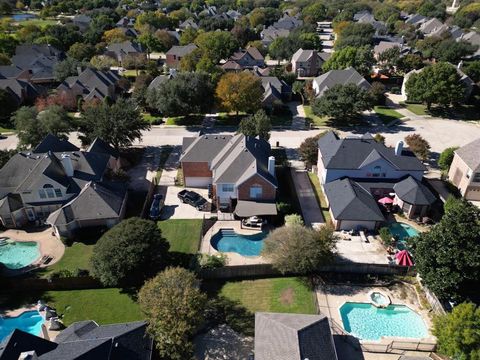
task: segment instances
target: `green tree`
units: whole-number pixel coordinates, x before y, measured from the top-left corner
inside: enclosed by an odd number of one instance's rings
[[[11,56],[15,53],[15,49],[18,44],[19,43],[17,39],[11,35],[8,35],[4,33],[0,33],[0,53],[3,53],[8,55]]]
[[[198,34],[198,32],[196,29],[189,27],[183,31],[180,37],[180,45],[186,45],[190,44],[194,42]]]
[[[156,89],[147,91],[147,96],[146,101],[149,106],[165,116],[179,116],[193,114],[205,113],[210,109],[213,104],[213,95],[214,89],[209,75],[205,73],[178,73],[175,77],[164,82]]]
[[[155,223],[151,221],[133,217],[128,219],[124,220],[106,232],[98,241],[95,246],[91,260],[93,276],[97,278],[106,286],[125,286],[138,285],[165,267],[169,246],[168,242],[162,237],[161,232],[158,228]]]
[[[413,250],[417,270],[428,288],[441,298],[446,299],[450,298],[461,299],[465,297],[465,291],[473,288],[478,287],[478,280],[480,276],[480,209],[465,200],[450,198],[445,208],[445,213],[440,222],[432,227],[429,231],[421,233],[410,244]]]
[[[78,61],[88,61],[92,58],[95,53],[95,49],[92,45],[79,42],[73,44],[70,48],[67,53],[68,56]]]
[[[408,79],[405,87],[408,100],[421,102],[426,104],[429,110],[433,104],[436,104],[447,107],[456,103],[463,102],[465,95],[465,87],[455,67],[447,63],[437,63],[424,69],[419,73],[413,73]]]
[[[455,151],[459,148],[457,147],[449,147],[444,150],[440,155],[438,161],[439,168],[446,172],[449,170],[454,157]]]
[[[195,43],[198,47],[202,55],[208,57],[212,62],[217,63],[222,59],[228,58],[238,47],[238,43],[234,37],[230,32],[224,31],[215,31],[211,32],[200,33],[195,40]]]
[[[385,136],[382,135],[378,133],[376,135],[375,133],[374,140],[379,143],[385,144]]]
[[[338,37],[335,43],[335,49],[339,50],[345,47],[361,47],[365,46],[372,45],[373,41],[373,35],[375,34],[375,30],[371,24],[365,23],[349,23],[344,26],[342,30],[338,33]]]
[[[84,112],[79,123],[80,138],[84,144],[90,144],[95,138],[99,137],[113,146],[117,149],[130,146],[132,142],[142,137],[142,131],[150,128],[149,124],[145,122],[136,103],[132,100],[128,100],[121,98],[111,105],[104,102],[88,106]]]
[[[404,56],[399,58],[396,65],[397,65],[397,70],[398,72],[407,73],[413,70],[417,70],[423,68],[424,66],[423,60],[420,55],[414,54],[408,54]]]
[[[56,80],[61,82],[65,80],[67,77],[72,76],[78,75],[78,68],[85,68],[89,64],[77,60],[73,58],[68,58],[68,57],[64,60],[59,62],[54,66],[53,73]]]
[[[328,18],[327,13],[327,7],[321,2],[316,2],[306,7],[302,10],[302,14],[304,21],[312,24],[316,25],[317,22],[326,20]]]
[[[453,39],[446,39],[437,44],[433,50],[433,55],[438,61],[454,63],[458,63],[462,59],[470,55],[474,54],[478,47],[469,43],[465,41],[457,41]]]
[[[12,120],[14,122],[18,137],[21,145],[34,147],[44,139],[45,135],[52,134],[60,138],[66,139],[68,134],[71,129],[71,124],[66,112],[61,106],[53,105],[38,113],[34,107],[22,107],[14,113]]]
[[[1,168],[7,163],[10,158],[14,156],[17,152],[14,150],[0,150],[0,168]]]
[[[247,72],[241,72],[239,73],[227,73],[222,76],[217,84],[216,95],[223,108],[229,111],[239,112],[241,111],[249,113],[253,112],[259,109],[261,105],[261,99],[263,91],[261,85],[261,80],[256,76]]]
[[[262,256],[266,257],[271,262],[273,266],[283,274],[290,273],[307,274],[316,270],[321,266],[329,263],[333,258],[333,252],[335,248],[335,238],[333,229],[327,226],[322,226],[318,230],[304,227],[299,225],[291,225],[278,228],[270,232],[264,242],[264,247],[262,251]]]
[[[305,102],[304,94],[304,90],[305,84],[301,81],[294,81],[294,82],[292,85],[292,90],[293,94],[297,94],[301,96],[302,102],[302,106]]]
[[[443,354],[453,359],[470,360],[478,360],[480,357],[480,309],[474,303],[466,302],[458,305],[453,308],[452,312],[434,318],[433,327],[433,334],[438,338],[438,351]]]
[[[410,150],[418,157],[422,160],[427,160],[429,156],[430,149],[430,145],[429,144],[421,135],[415,133],[405,137],[405,141]]]
[[[480,82],[480,61],[476,60],[478,61],[473,61],[465,64],[463,68],[462,69],[466,75],[468,75],[473,81],[477,83]]]
[[[9,126],[8,125],[9,120],[11,116],[11,115],[16,109],[17,108],[16,103],[10,92],[4,89],[0,89],[0,107],[2,110],[0,116],[0,124]]]
[[[351,47],[349,46],[334,52],[330,58],[324,63],[322,67],[324,71],[345,69],[349,67],[353,67],[364,76],[370,75],[372,67],[375,62],[371,48],[367,46],[361,47]]]
[[[318,140],[327,132],[322,132],[312,137],[306,138],[301,144],[299,148],[299,155],[301,160],[305,163],[306,167],[310,169],[313,165],[317,165],[318,159]]]
[[[290,214],[285,216],[285,226],[304,226],[304,223],[301,215],[295,214]]]
[[[257,111],[253,116],[249,116],[241,120],[239,126],[238,132],[248,136],[254,137],[258,136],[262,139],[268,141],[270,137],[271,125],[270,119],[263,109]]]
[[[351,119],[358,117],[361,112],[372,109],[373,102],[370,94],[355,84],[348,84],[344,85],[338,84],[327,90],[325,92],[321,97],[316,99],[312,107],[314,114],[322,116],[328,116],[336,120]]]
[[[138,297],[138,302],[148,321],[147,331],[155,340],[156,347],[162,358],[176,360],[190,359],[193,354],[192,338],[203,320],[203,314],[207,299],[205,295],[200,291],[198,281],[193,273],[185,269],[178,268],[168,268],[154,278],[146,282],[139,292]]]

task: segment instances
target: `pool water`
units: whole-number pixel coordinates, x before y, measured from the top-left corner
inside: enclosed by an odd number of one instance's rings
[[[15,22],[25,21],[31,19],[37,18],[37,16],[33,14],[25,13],[18,13],[20,14],[15,14],[11,15],[12,20]]]
[[[6,317],[4,318],[0,317],[0,342],[11,333],[14,329],[18,329],[29,333],[35,335],[40,335],[42,327],[43,322],[43,318],[38,311],[34,310],[35,311],[27,311],[16,317]]]
[[[244,235],[236,233],[233,229],[222,229],[212,237],[211,244],[218,252],[234,252],[244,256],[259,256],[263,247],[263,241],[267,234],[263,232],[252,235]]]
[[[416,236],[419,234],[418,231],[409,225],[404,223],[398,222],[396,222],[389,225],[389,229],[393,236],[397,239],[398,239],[397,246],[398,250],[402,250],[406,249],[406,240],[407,238]]]
[[[0,263],[3,263],[7,268],[12,269],[19,269],[25,267],[29,265],[38,259],[40,255],[39,247],[37,242],[11,242],[4,245],[0,246]]]
[[[428,336],[428,330],[421,316],[406,306],[400,305],[390,305],[384,308],[378,308],[371,304],[347,302],[340,309],[340,313],[345,330],[361,340],[379,340],[383,337],[423,338]]]

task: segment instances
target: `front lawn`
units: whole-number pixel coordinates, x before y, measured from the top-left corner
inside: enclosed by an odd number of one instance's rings
[[[375,112],[383,123],[387,125],[393,121],[399,119],[403,118],[405,116],[390,108],[385,106],[375,106],[374,109]]]
[[[170,247],[169,251],[190,254],[195,254],[198,250],[202,224],[202,219],[171,219],[169,220],[159,221],[157,224],[162,233],[162,236],[170,243]]]
[[[421,104],[405,103],[404,105],[407,109],[408,110],[417,115],[421,116],[425,115],[429,115],[427,111],[427,109],[425,105]]]
[[[317,174],[308,171],[308,175],[311,183],[314,189],[316,198],[319,205],[321,209],[324,219],[327,223],[331,220],[328,206],[326,204],[326,200],[319,181]]]
[[[149,113],[142,113],[143,119],[147,122],[152,125],[158,125],[162,123],[163,122],[163,118],[160,116],[156,116]]]
[[[316,308],[314,300],[315,294],[306,283],[306,279],[293,277],[288,278],[261,279],[253,280],[235,281],[227,282],[220,291],[220,295],[243,306],[252,313],[259,311],[270,312],[312,314],[316,314]]]
[[[189,126],[197,126],[202,124],[204,119],[204,115],[190,115],[186,116],[172,117],[167,118],[166,123],[166,125]]]
[[[100,324],[108,324],[126,322],[141,320],[144,318],[137,303],[127,294],[116,288],[111,288],[107,289],[93,289],[81,290],[59,291],[49,291],[44,294],[42,299],[49,305],[57,309],[59,314],[64,314],[63,321],[66,326],[74,322],[84,320],[93,320]]]
[[[138,70],[132,69],[128,69],[130,70],[124,70],[126,71],[122,72],[122,76],[126,77],[130,77],[133,78],[137,77],[137,71],[139,75],[140,74],[140,70],[136,71]]]
[[[12,133],[16,131],[15,129],[6,128],[2,127],[0,127],[0,134],[3,133]]]
[[[304,105],[303,107],[307,121],[315,125],[316,126],[329,126],[329,118],[327,117],[321,117],[314,114],[311,106],[309,105]]]

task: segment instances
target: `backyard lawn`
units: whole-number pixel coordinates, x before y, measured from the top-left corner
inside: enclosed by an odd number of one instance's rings
[[[328,126],[329,118],[327,117],[320,117],[314,114],[311,106],[303,105],[305,114],[307,120],[316,126]]]
[[[328,206],[326,204],[326,200],[321,187],[318,177],[315,173],[308,172],[308,175],[311,183],[314,189],[316,197],[322,212],[324,218],[326,222],[330,222],[330,214],[328,210]]]
[[[170,243],[170,251],[191,254],[196,253],[198,249],[201,229],[202,223],[202,219],[169,219],[171,220],[159,221],[157,224],[162,232],[162,236]]]
[[[107,324],[142,320],[143,316],[136,302],[127,294],[116,288],[110,288],[108,289],[93,289],[81,290],[59,291],[49,291],[43,294],[42,297],[48,305],[56,308],[59,314],[64,314],[63,322],[67,326],[74,322],[84,320],[93,320],[100,324]]]
[[[386,125],[393,121],[404,117],[405,116],[401,114],[396,111],[395,110],[385,106],[376,106],[375,105],[374,110],[382,122]]]
[[[289,277],[291,278],[284,278],[264,279],[227,282],[220,291],[220,295],[240,304],[253,313],[257,311],[289,313],[317,314],[314,299],[314,294],[304,282],[302,278]]]
[[[67,270],[72,272],[78,269],[89,270],[91,269],[90,264],[90,259],[93,253],[94,244],[86,244],[79,242],[74,242],[73,245],[65,248],[65,252],[63,256],[60,261],[53,265],[48,267],[42,272],[42,276],[45,276],[51,273],[63,270]]]

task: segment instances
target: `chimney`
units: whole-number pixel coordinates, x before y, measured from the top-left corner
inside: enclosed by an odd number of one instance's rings
[[[82,67],[81,66],[77,66],[77,74],[80,76],[82,72]]]
[[[69,154],[63,153],[62,152],[61,158],[61,162],[66,174],[68,177],[72,177],[74,172],[72,160]]]
[[[397,156],[401,156],[402,154],[404,144],[402,140],[398,141],[395,147],[395,155]]]
[[[275,176],[275,158],[274,156],[270,156],[268,159],[268,172],[273,176]]]
[[[22,352],[19,356],[18,360],[38,360],[38,356],[37,356],[35,351],[30,351],[26,352]]]

